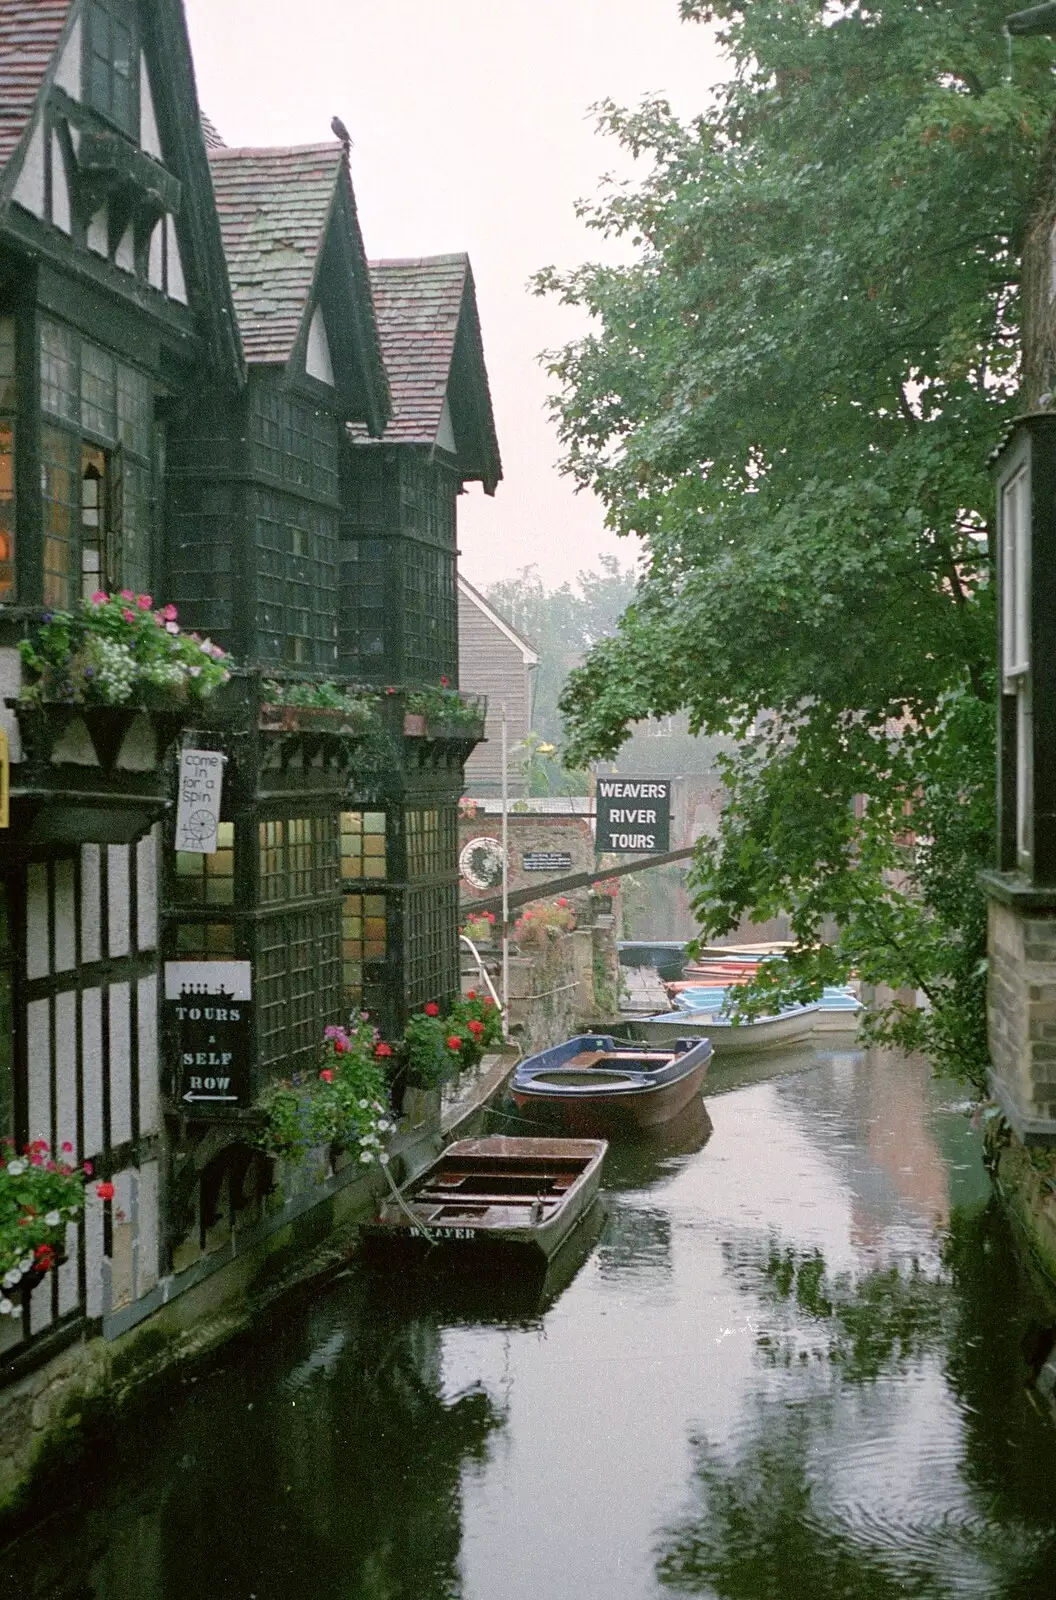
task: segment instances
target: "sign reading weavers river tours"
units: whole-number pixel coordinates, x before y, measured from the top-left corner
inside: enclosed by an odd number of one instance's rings
[[[664,853],[670,848],[671,779],[613,777],[597,778],[596,805],[596,848],[599,853]]]
[[[252,998],[252,967],[248,961],[206,961],[198,962],[165,962],[165,1008],[170,1034],[178,1047],[175,1098],[188,1111],[240,1107],[248,1102]]]

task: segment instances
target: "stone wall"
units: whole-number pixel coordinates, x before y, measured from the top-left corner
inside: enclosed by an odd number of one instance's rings
[[[988,1023],[992,1090],[1018,1137],[1025,1143],[1056,1143],[1056,911],[1024,910],[991,900],[989,914]]]

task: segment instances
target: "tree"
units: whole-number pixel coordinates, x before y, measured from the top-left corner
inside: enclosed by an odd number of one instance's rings
[[[596,331],[550,359],[567,471],[602,497],[610,525],[645,542],[645,575],[615,635],[600,640],[563,694],[572,761],[612,755],[633,719],[688,708],[693,728],[741,739],[724,772],[731,798],[719,840],[702,847],[695,868],[696,910],[706,934],[724,933],[745,913],[790,912],[799,948],[783,974],[770,973],[748,1006],[772,1002],[774,987],[802,999],[853,968],[870,981],[925,991],[931,1010],[896,1005],[873,1018],[877,1036],[928,1049],[938,1064],[981,1081],[985,1071],[983,902],[974,877],[991,852],[993,629],[988,550],[991,499],[985,461],[1013,407],[1019,378],[1018,271],[1039,153],[1056,102],[1047,41],[1017,41],[1008,78],[1003,0],[721,0],[681,0],[685,18],[719,22],[732,73],[708,110],[684,125],[656,98],[632,112],[601,106],[601,125],[651,167],[639,183],[611,185],[584,212],[591,227],[635,246],[632,264],[540,273],[536,287],[590,311]],[[827,917],[835,918],[834,942],[820,944]]]

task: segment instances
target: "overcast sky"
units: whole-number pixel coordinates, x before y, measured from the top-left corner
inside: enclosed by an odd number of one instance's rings
[[[611,550],[627,562],[635,551],[605,530],[600,505],[557,474],[557,438],[544,410],[549,379],[534,358],[578,333],[576,314],[526,292],[528,276],[543,265],[571,266],[601,253],[603,245],[574,218],[574,202],[596,190],[600,175],[621,166],[614,144],[596,135],[587,107],[605,96],[627,105],[654,91],[666,93],[681,114],[698,110],[723,69],[707,30],[677,21],[677,0],[292,0],[186,0],[202,106],[230,145],[300,144],[328,140],[330,116],[339,113],[353,135],[352,170],[368,256],[401,256],[468,250],[473,265],[505,477],[492,501],[474,484],[460,503],[461,566],[472,582],[487,583],[534,561],[548,584],[560,583]]]

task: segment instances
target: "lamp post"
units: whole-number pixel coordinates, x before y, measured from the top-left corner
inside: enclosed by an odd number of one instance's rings
[[[508,969],[509,940],[509,872],[508,831],[508,727],[506,702],[502,703],[501,711],[502,819],[501,833],[502,859],[502,1019],[504,1037],[508,1039],[509,974]]]

